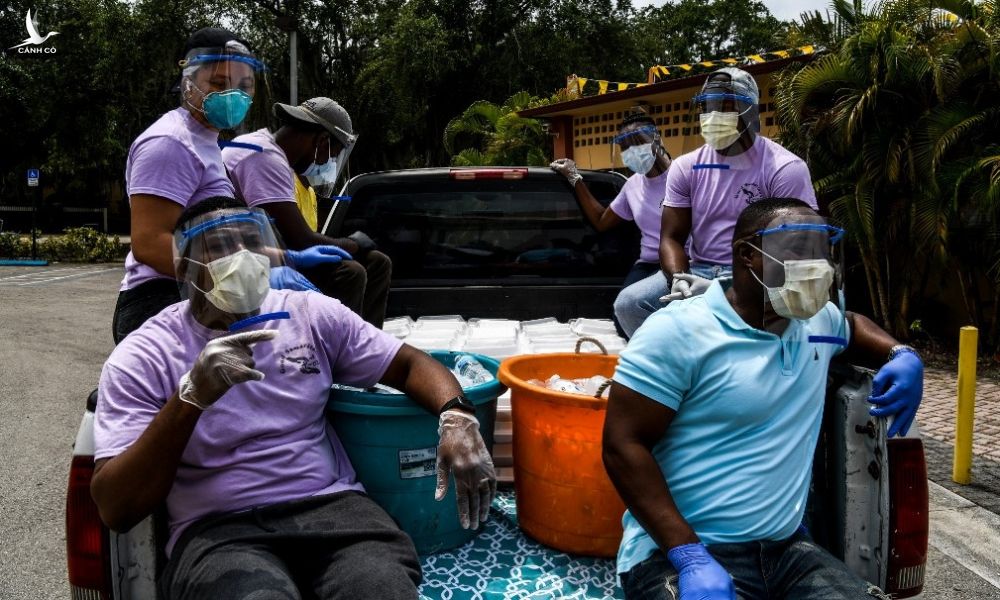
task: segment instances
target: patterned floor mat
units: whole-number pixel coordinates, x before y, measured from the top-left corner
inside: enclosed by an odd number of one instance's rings
[[[500,492],[494,501],[485,530],[472,541],[456,549],[421,558],[424,583],[420,588],[421,600],[565,600],[603,600],[624,598],[617,582],[614,560],[577,557],[545,547],[527,538],[518,527],[513,492]]]

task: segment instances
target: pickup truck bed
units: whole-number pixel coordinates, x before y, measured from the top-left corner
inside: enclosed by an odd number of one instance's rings
[[[575,317],[610,318],[611,303],[639,246],[634,229],[596,234],[583,222],[568,185],[548,169],[487,169],[466,170],[434,169],[367,174],[352,179],[342,194],[354,197],[329,214],[330,233],[366,230],[395,262],[389,316],[459,315],[523,320],[556,315],[563,322]],[[862,577],[894,592],[896,598],[916,597],[922,588],[927,547],[927,480],[922,448],[915,425],[907,439],[885,440],[885,420],[868,417],[866,400],[872,374],[845,366],[833,367],[806,520],[813,537]],[[423,558],[424,583],[419,592],[426,599],[620,598],[613,561],[571,556],[544,547],[525,537],[518,529],[512,491],[497,497],[483,533],[463,547]],[[67,558],[73,599],[115,600],[156,598],[155,583],[162,537],[150,518],[123,535],[110,532],[100,523],[88,489],[93,461],[94,394],[89,400],[76,440],[67,495]],[[585,172],[584,177],[600,201],[607,205],[625,180],[616,174]]]

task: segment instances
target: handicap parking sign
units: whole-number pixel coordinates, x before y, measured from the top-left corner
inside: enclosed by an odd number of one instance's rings
[[[27,182],[28,186],[33,187],[38,186],[39,180],[39,169],[28,169],[27,174]]]

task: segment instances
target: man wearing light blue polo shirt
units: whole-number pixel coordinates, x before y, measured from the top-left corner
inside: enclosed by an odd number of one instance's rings
[[[888,435],[906,434],[922,395],[922,362],[913,350],[898,343],[868,319],[838,308],[837,246],[844,232],[825,223],[806,203],[791,199],[764,199],[748,206],[740,215],[733,236],[733,283],[714,281],[704,295],[671,304],[653,314],[638,330],[622,355],[615,374],[604,432],[604,462],[628,509],[622,522],[625,530],[618,557],[618,570],[626,598],[722,600],[745,599],[881,598],[882,592],[851,573],[844,564],[815,544],[800,527],[808,494],[812,461],[821,423],[829,361],[846,346],[853,358],[875,366],[885,363],[873,380],[872,415],[895,417]]]

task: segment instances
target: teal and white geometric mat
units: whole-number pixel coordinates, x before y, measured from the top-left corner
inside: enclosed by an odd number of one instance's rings
[[[421,600],[597,600],[623,599],[623,594],[618,585],[614,560],[574,556],[551,549],[529,539],[518,527],[513,492],[500,491],[494,501],[486,527],[476,538],[456,549],[421,558],[424,582],[419,589]]]

